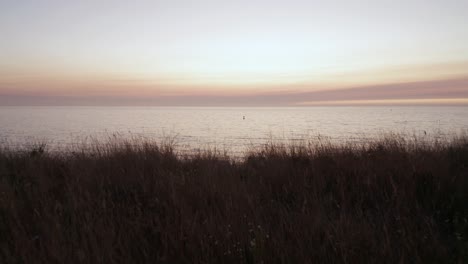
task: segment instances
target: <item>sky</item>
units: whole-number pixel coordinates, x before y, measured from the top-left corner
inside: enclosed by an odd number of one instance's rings
[[[0,0],[0,105],[179,105],[220,106],[271,106],[416,104],[445,105],[468,105],[468,1],[455,0],[437,1],[402,0],[384,1],[245,0],[229,1],[222,0],[106,1]]]

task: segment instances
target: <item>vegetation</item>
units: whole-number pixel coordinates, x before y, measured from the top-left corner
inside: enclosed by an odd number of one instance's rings
[[[91,149],[76,149],[61,153],[48,151],[43,145],[28,151],[17,151],[4,147],[0,151],[0,263],[318,263],[468,263],[468,138],[461,138],[444,143],[438,142],[427,143],[394,137],[363,145],[337,145],[317,143],[290,145],[271,144],[250,152],[241,160],[234,160],[221,153],[206,151],[193,156],[180,156],[170,145],[123,141],[98,144]]]

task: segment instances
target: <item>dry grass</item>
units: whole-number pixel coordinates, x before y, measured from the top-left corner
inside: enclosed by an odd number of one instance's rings
[[[6,149],[0,150],[0,262],[7,263],[315,263],[468,263],[468,139],[461,138],[448,143],[424,143],[394,137],[362,146],[335,146],[328,144],[271,145],[252,151],[241,161],[232,161],[228,156],[214,152],[203,152],[191,157],[180,157],[169,144],[161,146],[146,142],[135,145],[124,141],[98,144],[91,150],[71,150],[66,153],[49,153],[40,146],[27,152],[19,152]]]

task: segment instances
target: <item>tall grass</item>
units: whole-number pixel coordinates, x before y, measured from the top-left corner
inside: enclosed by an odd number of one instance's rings
[[[468,138],[459,138],[450,142],[423,142],[393,137],[362,145],[342,145],[307,143],[286,145],[272,144],[251,151],[241,160],[235,160],[222,153],[206,151],[190,156],[179,155],[170,144],[159,145],[149,142],[113,141],[95,144],[92,149],[71,149],[65,153],[49,152],[42,144],[29,151],[16,151],[4,147],[0,151],[0,262],[7,263],[318,263],[468,263]]]

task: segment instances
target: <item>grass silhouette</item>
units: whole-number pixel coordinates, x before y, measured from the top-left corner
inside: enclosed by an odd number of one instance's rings
[[[98,143],[91,149],[76,149],[61,153],[49,152],[43,144],[29,151],[17,151],[3,147],[0,151],[0,262],[5,263],[309,263],[317,262],[336,263],[468,263],[468,139],[463,137],[447,142],[424,143],[416,140],[409,141],[395,136],[363,145],[303,144],[290,145],[270,144],[247,153],[242,160],[235,160],[222,153],[206,151],[190,156],[179,155],[171,145],[142,142],[117,141]]]

